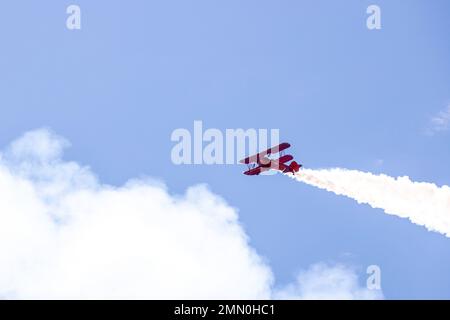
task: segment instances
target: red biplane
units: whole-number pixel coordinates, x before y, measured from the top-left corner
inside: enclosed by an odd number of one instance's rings
[[[255,155],[253,155],[239,161],[241,164],[248,164],[249,170],[242,172],[246,175],[258,175],[263,172],[271,170],[276,170],[285,173],[294,173],[299,171],[302,166],[295,161],[293,161],[289,164],[286,163],[294,159],[292,155],[284,155],[283,151],[291,146],[289,143],[281,143],[281,144],[268,149]],[[270,155],[280,153],[280,157],[276,159],[271,159]]]

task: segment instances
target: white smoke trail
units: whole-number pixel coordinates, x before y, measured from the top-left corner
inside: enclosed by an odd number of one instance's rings
[[[394,178],[383,174],[377,175],[371,173],[338,168],[317,170],[303,169],[294,175],[287,174],[297,180],[328,191],[354,199],[359,203],[367,204],[374,208],[384,209],[385,213],[409,219],[413,223],[424,226],[429,230],[438,232],[450,237],[450,187],[445,185],[441,187],[431,183],[419,182],[413,182],[407,177]]]

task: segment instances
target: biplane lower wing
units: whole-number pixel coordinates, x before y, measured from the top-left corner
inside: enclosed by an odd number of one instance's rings
[[[251,169],[244,172],[242,172],[246,175],[258,175],[263,172],[270,170],[272,169],[269,167],[263,167],[259,166]]]
[[[261,173],[266,171],[273,170],[285,171],[289,167],[283,163],[293,160],[293,156],[291,155],[285,155],[276,160],[272,160],[270,161],[270,165],[266,166],[258,166],[247,171],[243,174],[250,175],[257,175]]]

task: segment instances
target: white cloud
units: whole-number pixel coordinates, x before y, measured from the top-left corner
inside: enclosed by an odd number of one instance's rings
[[[285,287],[275,292],[275,297],[279,299],[323,299],[327,300],[340,299],[351,300],[374,299],[382,299],[383,297],[381,290],[370,290],[365,287],[359,285],[357,273],[352,269],[346,266],[338,264],[331,266],[321,263],[311,266],[308,270],[303,271],[298,274],[296,282]]]
[[[10,145],[7,151],[7,156],[12,159],[20,162],[24,160],[31,161],[47,162],[60,159],[64,148],[70,145],[67,140],[59,136],[52,134],[49,130],[43,129],[38,130],[25,133],[22,138],[15,141]]]
[[[450,105],[448,105],[444,110],[438,113],[438,114],[431,118],[431,123],[432,127],[431,129],[431,133],[438,132],[447,131],[450,127]]]
[[[46,130],[37,130],[26,134],[10,145],[0,157],[0,298],[83,298],[214,299],[272,298],[273,277],[271,269],[249,244],[248,238],[239,222],[237,212],[220,197],[214,194],[204,185],[191,186],[184,195],[171,195],[161,182],[150,180],[132,180],[119,188],[101,184],[89,168],[60,159],[68,142]],[[319,277],[313,281],[305,274],[307,283],[328,281]],[[347,298],[345,288],[340,293]]]
[[[150,181],[132,181],[119,188],[101,185],[89,170],[74,163],[63,162],[60,158],[65,141],[45,130],[28,133],[12,144],[2,157],[0,171],[0,296],[14,298],[198,298],[269,298],[272,281],[271,270],[249,245],[247,237],[239,223],[236,211],[202,185],[192,187],[182,196],[171,196],[162,184]]]

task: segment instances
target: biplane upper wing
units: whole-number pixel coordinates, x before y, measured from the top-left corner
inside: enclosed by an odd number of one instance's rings
[[[240,163],[245,164],[254,163],[258,163],[267,155],[278,153],[290,147],[290,143],[282,143],[278,145],[270,148],[257,154],[250,156],[239,161]]]
[[[283,151],[291,146],[290,144],[285,142],[273,147],[269,148],[266,152],[266,154],[275,154]]]

